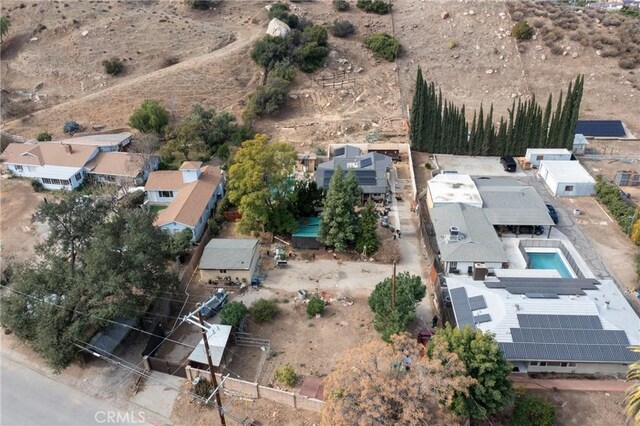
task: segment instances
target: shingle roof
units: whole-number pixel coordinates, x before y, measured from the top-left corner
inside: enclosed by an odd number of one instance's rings
[[[61,144],[40,142],[36,144],[25,144],[13,143],[7,146],[7,147],[0,157],[7,163],[27,165],[71,167],[83,167],[96,150],[97,148],[90,146]]]
[[[180,170],[195,170],[201,167],[202,166],[202,162],[198,161],[186,161],[184,162],[183,162],[179,169]]]
[[[141,165],[136,163],[134,154],[123,152],[102,152],[84,166],[89,170],[90,173],[118,176],[135,177],[140,173]]]
[[[436,206],[430,210],[431,217],[436,235],[441,256],[443,261],[468,262],[507,262],[508,258],[501,241],[498,237],[493,227],[489,222],[484,214],[483,209],[459,203]],[[459,240],[449,240],[449,231],[452,226],[457,227],[462,235]]]
[[[164,170],[160,171],[155,171],[151,172],[145,185],[145,190],[155,191],[162,190],[178,190],[186,185],[184,182],[182,172],[173,170]]]
[[[201,173],[198,180],[187,184],[182,187],[167,208],[160,211],[154,223],[159,226],[174,222],[180,223],[191,227],[195,227],[200,219],[208,204],[215,192],[216,188],[221,181],[222,175],[219,168],[210,165],[201,168]]]
[[[210,241],[205,248],[202,255],[199,266],[200,269],[209,269],[218,270],[222,269],[233,270],[249,270],[252,262],[252,258],[255,248],[258,243],[258,239],[223,239],[215,238]]]

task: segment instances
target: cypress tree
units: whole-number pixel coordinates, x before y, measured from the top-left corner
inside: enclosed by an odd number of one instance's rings
[[[410,122],[410,139],[412,148],[421,152],[424,148],[424,143],[422,135],[422,124],[424,116],[424,90],[423,92],[424,81],[421,68],[419,66],[416,77],[416,84],[412,106]]]
[[[495,131],[493,123],[493,104],[491,104],[489,114],[487,115],[486,122],[484,128],[484,132],[483,139],[481,145],[480,155],[485,156],[490,155],[493,145],[495,141]]]

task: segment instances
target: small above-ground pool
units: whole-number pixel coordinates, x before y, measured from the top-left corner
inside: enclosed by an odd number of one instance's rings
[[[557,270],[562,278],[574,278],[571,268],[567,265],[562,256],[559,252],[532,252],[526,251],[529,259],[529,269],[553,269]]]

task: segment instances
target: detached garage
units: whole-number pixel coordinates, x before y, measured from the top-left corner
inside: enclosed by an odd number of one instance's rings
[[[540,148],[532,149],[530,148],[526,150],[525,158],[530,162],[532,167],[537,168],[539,167],[540,162],[545,160],[550,161],[567,161],[571,160],[572,156],[572,152],[566,149],[544,149]]]
[[[559,197],[564,196],[590,196],[595,194],[595,180],[581,165],[578,161],[541,161],[539,169],[539,174],[544,180],[554,195]]]

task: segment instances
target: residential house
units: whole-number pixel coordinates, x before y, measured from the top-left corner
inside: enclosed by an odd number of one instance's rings
[[[34,179],[41,183],[45,189],[56,190],[71,190],[76,188],[88,179],[104,183],[142,183],[149,170],[157,168],[158,160],[154,156],[140,163],[136,154],[101,151],[99,146],[70,144],[64,143],[39,142],[34,144],[26,143],[11,143],[0,156],[0,160],[4,161],[4,167],[16,176]]]
[[[355,172],[358,184],[360,188],[365,196],[380,196],[395,191],[395,171],[393,168],[393,162],[391,158],[378,153],[369,153],[365,155],[360,155],[360,149],[349,145],[336,149],[333,153],[333,158],[329,161],[322,163],[317,166],[316,177],[316,182],[319,188],[328,189],[329,185],[335,169],[339,167],[346,173],[351,171]]]
[[[203,252],[199,265],[201,279],[205,281],[210,280],[214,280],[221,276],[229,276],[235,280],[242,280],[249,282],[255,277],[260,256],[257,239],[224,239],[214,238],[208,243]]]
[[[155,171],[150,173],[145,188],[148,203],[152,205],[167,205],[166,209],[160,210],[155,221],[155,225],[173,234],[188,228],[192,230],[193,236],[192,241],[197,242],[203,234],[207,222],[218,201],[224,196],[223,176],[220,169],[211,165],[203,166],[201,162],[186,161],[182,165],[178,171]]]

